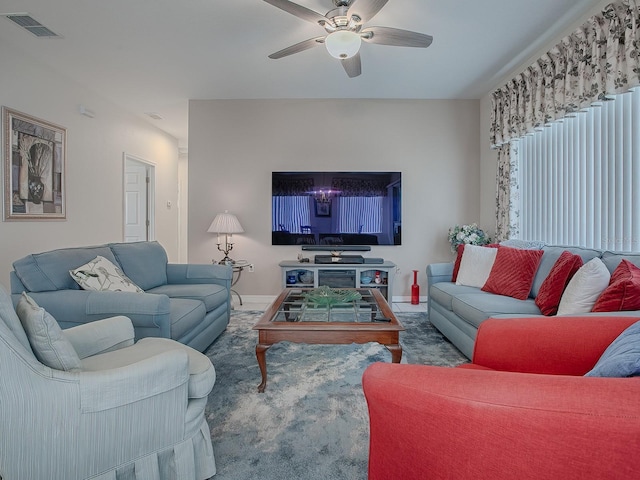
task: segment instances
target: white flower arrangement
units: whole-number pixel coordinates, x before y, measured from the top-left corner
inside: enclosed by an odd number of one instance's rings
[[[456,253],[457,249],[460,244],[481,245],[490,244],[491,238],[485,234],[485,232],[475,223],[472,224],[460,226],[456,225],[450,228],[448,233],[448,237],[452,252]]]

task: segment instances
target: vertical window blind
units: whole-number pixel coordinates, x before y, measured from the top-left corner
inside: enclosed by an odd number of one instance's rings
[[[311,214],[310,205],[310,196],[272,196],[272,231],[285,231],[293,233],[302,233],[301,227],[310,225]]]
[[[591,248],[624,251],[640,251],[640,89],[634,89],[628,93],[617,95],[610,100],[596,104],[572,117],[551,124],[529,136],[516,140],[519,195],[511,200],[519,203],[514,209],[520,211],[519,238],[540,241],[555,245],[578,245]]]
[[[338,220],[340,233],[357,233],[376,234],[382,232],[382,216],[383,201],[384,197],[379,196],[365,197],[357,197],[341,196],[339,199],[339,215]]]

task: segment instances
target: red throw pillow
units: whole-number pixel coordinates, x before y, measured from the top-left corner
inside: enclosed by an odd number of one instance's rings
[[[540,308],[542,314],[549,316],[556,314],[563,294],[566,287],[573,276],[583,264],[583,260],[579,255],[575,255],[568,251],[564,251],[557,260],[547,276],[541,285],[535,300],[536,305]]]
[[[544,252],[541,250],[529,250],[513,248],[501,246],[498,250],[497,255],[489,276],[482,290],[488,292],[512,297],[517,299],[524,300],[528,297],[535,275]]]
[[[605,289],[596,302],[592,310],[594,312],[630,311],[635,310],[640,310],[640,268],[624,258],[613,273],[610,280],[609,286]]]
[[[452,277],[452,282],[455,283],[457,279],[462,258],[464,251],[465,244],[460,244],[457,248],[457,256],[454,265]],[[485,247],[492,248],[498,248],[500,244],[489,244]]]

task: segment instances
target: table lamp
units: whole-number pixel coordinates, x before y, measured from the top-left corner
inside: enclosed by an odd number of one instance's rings
[[[243,233],[244,231],[240,223],[235,215],[229,213],[226,209],[224,213],[217,214],[207,231],[208,233],[217,233],[217,247],[219,251],[223,252],[225,256],[219,263],[222,264],[231,264],[235,262],[228,256],[233,247],[232,234],[235,233]],[[221,247],[221,234],[225,234],[224,244],[224,248]]]

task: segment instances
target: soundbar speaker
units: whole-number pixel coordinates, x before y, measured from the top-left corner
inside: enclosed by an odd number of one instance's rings
[[[364,262],[362,263],[369,264],[382,264],[384,263],[384,259],[382,258],[370,257],[372,258],[364,258]]]
[[[353,245],[302,245],[301,248],[304,251],[340,251],[338,252],[347,251],[371,251],[371,246]]]

